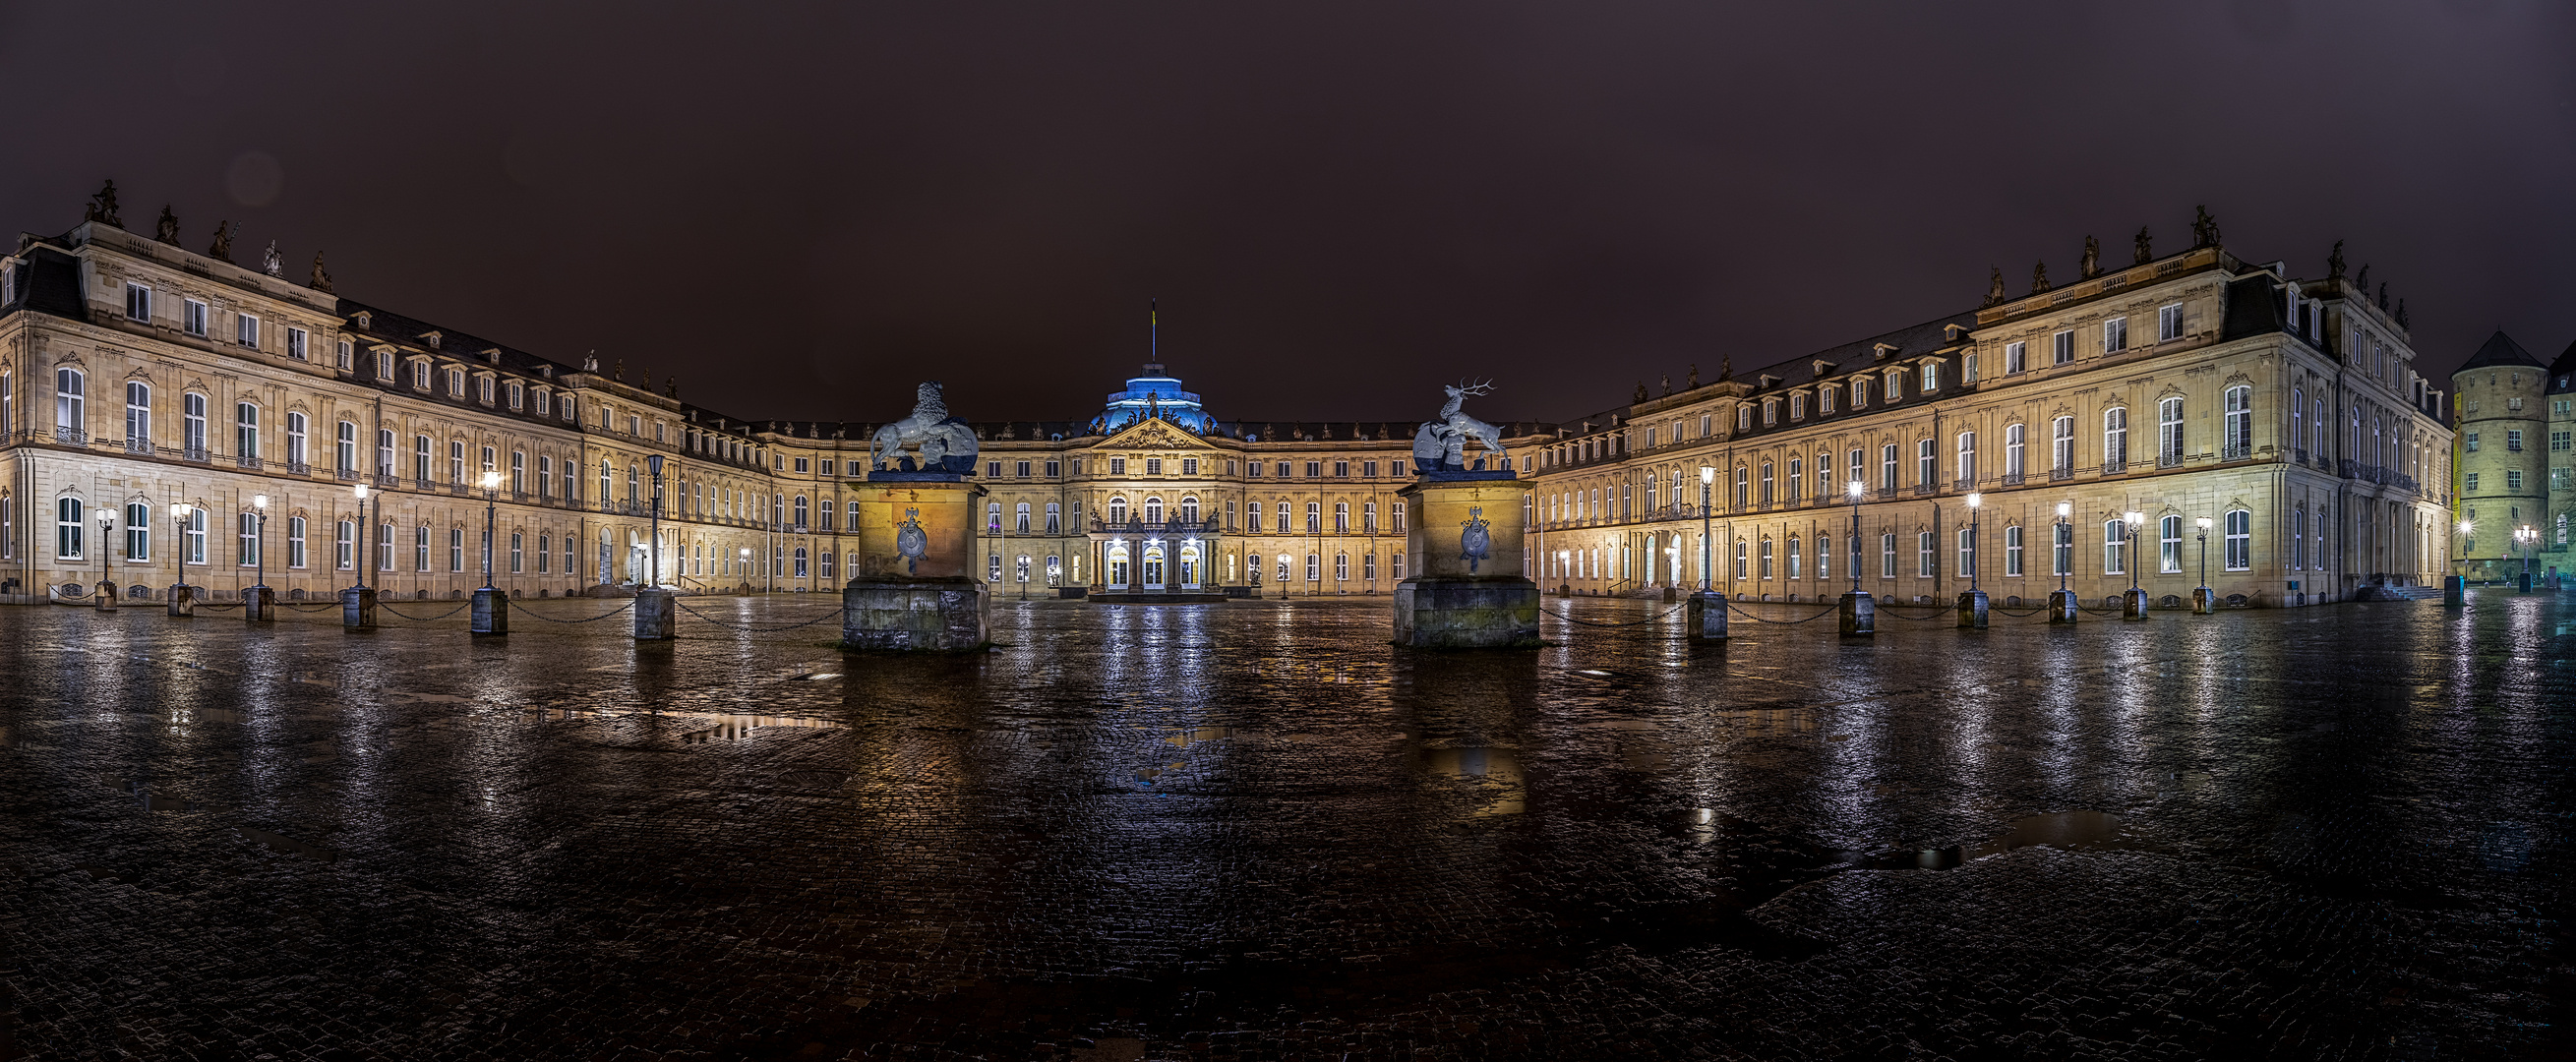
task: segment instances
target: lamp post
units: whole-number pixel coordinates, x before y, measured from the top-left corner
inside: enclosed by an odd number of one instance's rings
[[[375,609],[377,592],[366,585],[366,568],[372,561],[372,547],[369,534],[376,517],[370,513],[368,504],[373,493],[369,484],[359,483],[352,488],[357,510],[355,516],[363,525],[356,540],[357,554],[352,560],[356,573],[356,585],[341,592],[344,630],[373,630],[376,626]],[[380,513],[380,499],[376,503]]]
[[[647,456],[647,463],[652,479],[652,487],[650,523],[652,542],[650,554],[650,572],[649,585],[657,587],[661,586],[660,545],[658,526],[659,512],[663,503],[664,489],[663,470],[664,456],[659,453]]]
[[[185,581],[185,567],[188,561],[186,550],[188,524],[196,508],[189,503],[183,501],[173,503],[171,510],[174,522],[174,539],[178,552],[174,563],[177,573],[169,590],[167,609],[171,617],[193,617],[194,591]]]
[[[1728,620],[1726,598],[1714,590],[1711,570],[1713,555],[1710,503],[1716,471],[1714,466],[1702,465],[1699,470],[1702,524],[1701,549],[1701,589],[1689,598],[1685,608],[1690,640],[1694,643],[1722,643],[1728,638]]]
[[[632,619],[632,635],[636,641],[665,641],[674,637],[673,592],[662,585],[661,548],[658,521],[665,495],[664,478],[664,454],[647,455],[647,464],[652,477],[650,575],[645,584],[637,589]]]
[[[752,550],[748,547],[742,547],[738,549],[739,564],[744,580],[745,593],[749,593],[748,574],[748,566],[750,562]]]
[[[2514,534],[2515,540],[2522,553],[2522,565],[2518,587],[2521,592],[2528,593],[2532,588],[2532,579],[2530,571],[2532,552],[2538,537],[2537,529],[2529,525],[2525,525],[2516,529]]]
[[[1850,566],[1851,594],[1860,592],[1861,575],[1859,558],[1862,554],[1860,535],[1860,505],[1865,493],[1865,481],[1854,479],[1847,484],[1846,492],[1852,508],[1850,536],[1852,562]]]
[[[2453,573],[2445,577],[2444,601],[2445,607],[2465,607],[2465,576],[2460,561],[2456,561]],[[2457,525],[2457,531],[2465,548],[2467,536],[2473,531],[2473,522],[2463,521]]]
[[[264,494],[256,494],[253,499],[255,526],[253,549],[258,581],[245,592],[244,605],[245,621],[251,623],[273,622],[273,592],[266,586],[264,574],[265,550],[265,526],[268,497]]]
[[[2145,517],[2143,512],[2133,510],[2125,513],[2123,517],[2125,543],[2128,553],[2128,566],[2132,584],[2123,596],[2123,619],[2128,620],[2147,620],[2147,595],[2139,585],[2137,567],[2138,539]]]
[[[2210,614],[2214,609],[2214,591],[2207,585],[2206,550],[2208,533],[2212,525],[2212,520],[2205,516],[2195,518],[2199,552],[2200,585],[2194,591],[2194,614]]]
[[[1840,634],[1847,637],[1865,637],[1874,635],[1875,606],[1871,595],[1861,589],[1860,564],[1856,561],[1850,566],[1852,588],[1840,599],[1838,625]],[[1859,478],[1860,469],[1853,468],[1854,478],[1846,484],[1846,495],[1852,507],[1850,537],[1856,559],[1859,554],[1861,522],[1860,507],[1866,491],[1865,481]],[[1978,611],[1982,618],[1983,610],[1981,606]]]
[[[482,552],[485,583],[473,593],[471,632],[476,635],[500,636],[508,633],[508,600],[505,592],[493,586],[493,557],[497,542],[497,491],[502,478],[498,470],[485,470],[480,477],[479,484],[486,496],[487,523]]]
[[[1985,629],[1988,625],[1988,601],[1980,586],[1981,566],[1981,523],[1982,493],[1972,492],[1965,497],[1965,503],[1971,514],[1967,567],[1971,578],[1971,588],[1959,596],[1957,610],[1957,626],[1966,629]]]
[[[2052,566],[2058,569],[2061,585],[2050,595],[2050,624],[2075,623],[2078,617],[2077,601],[2068,584],[2073,564],[2073,543],[2071,531],[2072,502],[2062,501],[2056,504],[2052,543]]]
[[[98,541],[102,559],[102,577],[98,585],[98,602],[96,607],[102,610],[115,610],[118,606],[118,589],[112,580],[109,570],[111,542],[114,526],[114,514],[107,506],[101,506],[96,509],[95,513],[99,529]]]

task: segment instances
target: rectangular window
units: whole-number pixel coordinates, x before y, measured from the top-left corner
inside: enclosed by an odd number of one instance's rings
[[[464,531],[460,528],[450,528],[448,536],[448,560],[450,572],[463,572],[465,568],[465,548]]]
[[[1321,478],[1321,461],[1307,461],[1305,465],[1305,478]]]
[[[2017,341],[2005,344],[2004,363],[2004,372],[2009,375],[2023,372],[2027,370],[2026,343]]]
[[[2052,524],[2052,570],[2050,574],[2054,576],[2072,575],[2073,535],[2073,525],[2069,523]]]
[[[245,314],[237,316],[237,333],[236,340],[239,345],[254,348],[259,347],[260,335],[260,320],[255,316]]]
[[[183,330],[190,335],[202,338],[207,336],[208,304],[194,299],[183,300],[182,324]]]
[[[2466,472],[2464,476],[2464,484],[2465,490],[2473,492],[2480,489],[2480,472]]]
[[[2005,569],[2004,574],[2008,577],[2024,576],[2024,528],[2018,525],[2011,525],[2004,528],[2005,548]]]
[[[2524,480],[2522,470],[2506,470],[2506,485],[2508,491],[2518,492],[2523,489]]]
[[[287,348],[287,355],[296,360],[310,360],[307,345],[308,336],[306,330],[289,326],[286,330]]]
[[[353,344],[348,341],[339,341],[336,346],[335,368],[344,372],[353,370]]]
[[[2507,434],[2507,452],[2521,452],[2523,448],[2523,432],[2519,429],[2508,429]]]
[[[2224,533],[2225,537],[2225,569],[2231,571],[2251,570],[2250,512],[2246,510],[2230,510],[2225,515]]]
[[[195,565],[208,564],[208,514],[201,506],[190,513],[185,529],[183,547],[187,564]]]
[[[131,320],[148,322],[151,317],[151,289],[143,284],[129,282],[125,287],[126,301],[126,314]]]
[[[421,572],[431,572],[431,529],[425,526],[415,528],[414,538],[415,570]]]
[[[1897,554],[1897,536],[1892,533],[1883,533],[1880,537],[1880,548],[1882,564],[1881,579],[1892,579],[1896,578]]]
[[[2179,302],[2158,307],[2158,342],[2168,342],[2182,339],[2182,306]]]
[[[2111,317],[2104,322],[2102,328],[2102,349],[2105,354],[2122,352],[2127,349],[2127,333],[2125,317]]]
[[[262,563],[259,551],[260,539],[260,528],[257,514],[253,512],[239,513],[237,525],[237,566],[248,567]]]
[[[509,572],[516,574],[523,573],[524,543],[522,533],[515,531],[509,534]]]
[[[1112,457],[1109,462],[1111,475],[1117,476],[1126,475],[1126,457]]]
[[[1918,440],[1917,450],[1918,472],[1917,484],[1925,486],[1934,484],[1938,482],[1937,453],[1934,440],[1928,439]]]
[[[1937,543],[1934,533],[1930,531],[1918,532],[1918,577],[1932,578],[1937,572]]]
[[[2480,432],[2471,431],[2464,434],[2464,448],[2466,452],[2474,453],[2480,451]]]
[[[149,506],[142,503],[129,503],[125,508],[125,561],[142,562],[151,560],[150,538],[151,530],[151,515]]]
[[[2071,329],[2054,333],[2052,337],[2053,365],[2065,365],[2074,361],[2074,333]]]
[[[2111,520],[2104,523],[2103,552],[2103,575],[2119,575],[2125,573],[2125,551],[2127,543],[2127,525],[2120,520]]]
[[[2182,398],[2166,398],[2159,403],[2159,465],[2177,464],[2182,460],[2184,448],[2183,439]]]
[[[306,521],[304,517],[289,517],[287,523],[289,552],[287,562],[290,569],[299,569],[306,567]]]
[[[1881,446],[1881,490],[1892,492],[1899,488],[1898,471],[1898,445],[1892,443]]]
[[[2166,574],[2180,573],[2182,569],[2182,520],[2181,516],[2167,515],[2160,520],[2159,553],[2160,572]]]

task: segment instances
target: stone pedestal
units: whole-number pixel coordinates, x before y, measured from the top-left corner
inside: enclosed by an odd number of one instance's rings
[[[1874,636],[1875,610],[1873,597],[1867,591],[1849,591],[1840,597],[1838,626],[1841,636]]]
[[[193,618],[196,601],[195,588],[183,583],[174,583],[169,588],[167,602],[167,612],[169,616],[179,618]]]
[[[2192,610],[2195,615],[2207,615],[2213,613],[2216,605],[2216,596],[2214,590],[2205,586],[2194,589],[2192,597]]]
[[[1957,614],[1956,627],[1963,629],[1987,629],[1989,619],[1989,603],[1987,595],[1981,590],[1971,590],[1960,594],[1957,600]]]
[[[2123,593],[2123,620],[2144,620],[2150,618],[2148,614],[2149,600],[2147,593],[2141,588],[2132,587]]]
[[[354,587],[343,588],[339,595],[342,608],[344,630],[352,631],[373,630],[377,628],[377,605],[378,591],[374,587]]]
[[[1728,605],[1724,596],[1713,592],[1695,592],[1685,603],[1685,613],[1690,642],[1699,643],[1724,642],[1728,637]]]
[[[473,593],[471,604],[471,633],[475,635],[501,636],[508,634],[508,596],[506,591],[495,588],[477,588]]]
[[[849,530],[858,537],[859,552],[844,590],[843,648],[919,651],[971,650],[987,644],[990,590],[976,574],[976,499],[986,492],[954,472],[876,472],[857,491],[857,513]]]
[[[668,589],[647,588],[638,591],[633,602],[633,639],[641,641],[666,640],[674,639],[675,595]]]
[[[2533,580],[2530,572],[2524,571],[2518,577],[2518,590],[2523,593],[2531,593],[2533,585]]]
[[[120,587],[113,580],[103,579],[95,586],[97,598],[96,608],[105,611],[115,611],[119,606]]]
[[[264,586],[256,586],[244,589],[243,608],[246,623],[266,623],[274,621],[274,589]]]
[[[2070,624],[2078,621],[2079,611],[2079,602],[2075,593],[2070,590],[2060,589],[2051,592],[2048,604],[2050,624]]]
[[[2462,576],[2455,575],[2443,578],[2443,604],[2448,607],[2464,607],[2466,579]]]
[[[1408,569],[1413,576],[1396,584],[1393,596],[1394,641],[1403,645],[1444,648],[1538,647],[1540,587],[1522,574],[1524,559],[1523,501],[1533,486],[1508,470],[1487,471],[1430,471],[1397,493],[1409,500]]]

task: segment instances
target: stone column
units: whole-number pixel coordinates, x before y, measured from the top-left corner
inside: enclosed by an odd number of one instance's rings
[[[973,569],[977,551],[976,500],[987,492],[955,473],[875,471],[858,491],[859,560],[844,591],[843,648],[849,649],[968,651],[985,645],[990,589]],[[903,547],[908,531],[917,532],[919,549],[908,558]]]
[[[1396,493],[1409,500],[1408,554],[1415,559],[1414,572],[1395,586],[1393,597],[1395,641],[1403,645],[1445,648],[1538,646],[1539,587],[1521,573],[1524,553],[1523,503],[1533,485],[1508,470],[1486,471],[1431,471]],[[1482,545],[1481,556],[1469,557],[1471,543]]]
[[[353,587],[343,588],[340,594],[343,616],[344,629],[349,631],[372,630],[377,628],[377,589],[372,587]]]
[[[653,640],[669,640],[674,637],[675,597],[671,590],[658,588],[647,588],[638,591],[633,606],[633,638],[640,641]]]

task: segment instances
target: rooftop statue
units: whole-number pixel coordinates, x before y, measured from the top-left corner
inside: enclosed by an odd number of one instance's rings
[[[2099,242],[2095,237],[2088,235],[2085,239],[2084,250],[2079,266],[2079,278],[2090,279],[2100,276],[2102,272],[2099,260]]]
[[[236,222],[219,221],[215,229],[213,240],[207,253],[209,257],[230,263],[231,243],[240,226]]]
[[[155,240],[169,245],[178,246],[179,223],[171,206],[166,204],[156,224]]]
[[[1441,420],[1422,423],[1413,441],[1413,455],[1418,468],[1427,471],[1462,471],[1466,469],[1465,446],[1470,437],[1477,440],[1489,451],[1499,453],[1502,449],[1500,432],[1496,427],[1461,412],[1465,397],[1487,394],[1491,389],[1490,382],[1468,384],[1463,381],[1459,385],[1443,386],[1448,398],[1439,415]]]
[[[103,223],[110,226],[121,228],[116,190],[112,180],[107,180],[100,191],[92,196],[92,201],[86,208],[85,221]]]
[[[2134,239],[2133,264],[2146,264],[2152,260],[2152,242],[2149,228],[2143,225]]]
[[[323,255],[318,251],[312,265],[309,287],[315,290],[327,293],[334,292],[332,278],[325,268]]]
[[[263,254],[263,271],[266,275],[282,279],[284,266],[282,256],[279,252],[276,239],[272,241]]]
[[[971,473],[980,448],[975,433],[960,419],[950,416],[944,402],[943,384],[933,381],[918,385],[916,406],[908,417],[881,427],[872,438],[871,467],[877,471]],[[906,447],[918,447],[918,461],[905,455]]]
[[[1999,267],[1990,266],[1990,288],[1983,305],[1989,307],[2000,305],[2008,300],[2004,279]]]

